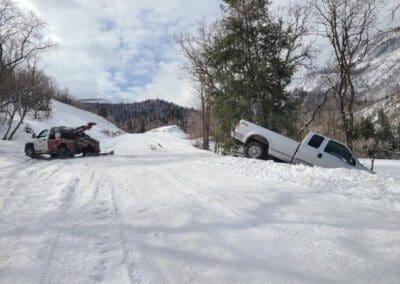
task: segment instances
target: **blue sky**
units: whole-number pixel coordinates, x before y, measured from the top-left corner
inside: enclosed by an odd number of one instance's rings
[[[193,31],[197,23],[204,19],[212,22],[220,13],[218,0],[189,1],[185,0],[148,0],[144,1],[98,0],[18,0],[19,6],[25,10],[31,10],[47,22],[50,35],[59,45],[58,50],[45,58],[46,69],[48,74],[54,77],[60,88],[68,87],[71,93],[80,98],[103,98],[112,101],[139,101],[150,98],[158,98],[189,106],[195,105],[192,87],[181,67],[183,61],[172,38],[175,34]]]

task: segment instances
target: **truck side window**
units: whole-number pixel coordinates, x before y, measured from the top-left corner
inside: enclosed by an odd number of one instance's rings
[[[321,145],[324,140],[324,138],[318,135],[314,135],[310,140],[308,144],[310,146],[318,149]]]
[[[343,161],[344,162],[352,165],[355,166],[355,165],[353,162],[354,160],[350,151],[343,145],[334,141],[329,141],[329,142],[324,151],[326,151],[325,152],[337,157]]]

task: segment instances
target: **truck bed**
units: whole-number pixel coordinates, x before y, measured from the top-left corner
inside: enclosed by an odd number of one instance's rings
[[[285,162],[290,162],[292,158],[300,144],[298,141],[292,139],[282,135],[276,132],[258,126],[256,126],[260,128],[260,132],[264,134],[265,137],[268,137],[269,145],[269,155],[273,157],[277,158]]]
[[[240,126],[235,130],[234,137],[237,140],[241,141],[242,143],[246,143],[247,139],[254,135],[258,135],[263,137],[268,140],[269,147],[268,154],[273,157],[286,162],[290,162],[292,158],[300,144],[298,141],[292,139],[270,130],[262,127],[250,122],[245,120],[241,120]]]

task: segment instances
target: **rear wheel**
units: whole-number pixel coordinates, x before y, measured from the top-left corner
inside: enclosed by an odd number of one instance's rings
[[[64,146],[60,146],[58,149],[57,153],[59,158],[61,159],[65,159],[71,156],[70,155],[70,154],[68,149]]]
[[[249,158],[256,159],[261,159],[265,157],[266,155],[266,146],[259,142],[254,141],[249,143],[245,146],[245,156]]]

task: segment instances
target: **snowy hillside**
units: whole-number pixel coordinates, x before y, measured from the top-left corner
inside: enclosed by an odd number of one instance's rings
[[[382,106],[390,115],[400,119],[400,84],[398,79],[400,75],[400,28],[396,28],[379,34],[371,39],[369,50],[364,62],[358,65],[354,71],[355,77],[355,84],[358,90],[358,100],[369,105],[368,109],[375,109]],[[312,93],[320,90],[324,90],[329,86],[329,82],[326,78],[330,76],[330,72],[326,70],[322,72],[318,72],[295,81],[289,86],[289,90],[297,89]],[[310,100],[314,100],[311,95]]]
[[[114,125],[103,118],[93,113],[81,110],[69,105],[53,100],[52,103],[52,111],[50,115],[49,119],[37,120],[33,120],[30,115],[28,115],[23,126],[21,126],[16,136],[16,140],[22,140],[24,141],[31,136],[27,134],[24,131],[25,126],[27,125],[31,126],[33,130],[38,134],[42,129],[46,129],[55,126],[62,126],[77,127],[83,125],[85,125],[89,122],[95,122],[97,126],[86,132],[90,135],[96,138],[105,138],[104,131],[108,131],[113,132],[121,131]]]
[[[400,161],[377,161],[377,175],[353,170],[331,170],[220,156],[194,148],[178,128],[170,126],[139,135],[127,134],[112,138],[102,137],[101,144],[116,151],[114,156],[89,157],[64,160],[32,160],[24,156],[18,142],[0,143],[0,283],[400,283]],[[101,129],[117,130],[97,117],[55,102],[55,111],[52,123],[81,125],[88,120],[100,123],[96,135],[102,135]],[[47,123],[42,124],[33,127],[43,128]]]

